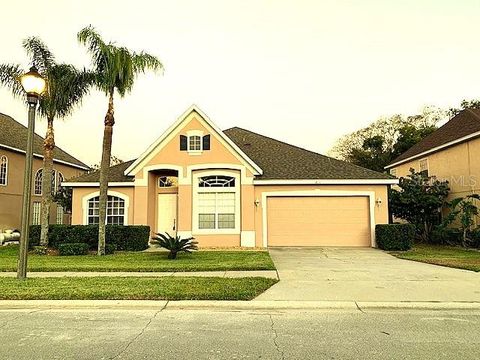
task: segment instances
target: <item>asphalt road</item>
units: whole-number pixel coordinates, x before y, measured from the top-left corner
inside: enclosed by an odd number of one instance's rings
[[[298,310],[268,311],[186,310],[166,308],[162,310],[139,310],[102,309],[92,310],[73,309],[53,310],[0,310],[0,359],[211,359],[436,359],[473,359],[478,360],[480,352],[480,310],[394,310]]]

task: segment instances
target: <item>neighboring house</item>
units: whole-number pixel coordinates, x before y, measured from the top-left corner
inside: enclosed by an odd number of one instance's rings
[[[410,169],[424,173],[429,176],[434,176],[440,180],[448,180],[451,190],[449,199],[461,197],[474,193],[480,193],[480,109],[467,109],[461,111],[444,125],[405,152],[394,160],[386,168],[393,175],[399,178],[408,175]]]
[[[110,168],[107,224],[147,224],[155,232],[177,234],[183,237],[194,236],[201,246],[229,247],[234,246],[375,246],[374,233],[375,224],[388,222],[387,187],[398,182],[392,177],[325,156],[236,127],[222,131],[196,106],[192,106],[156,141],[137,159]],[[98,224],[98,189],[99,173],[85,174],[63,185],[73,187],[73,203],[72,224]]]
[[[21,220],[26,145],[27,141],[27,128],[9,116],[0,113],[0,230],[11,229],[19,229]],[[52,182],[53,187],[56,191],[63,180],[85,173],[89,167],[61,149],[57,147],[54,151],[54,176]],[[43,138],[35,133],[34,144],[33,177],[32,196],[32,223],[39,225],[42,189],[43,145]],[[69,217],[65,215],[62,206],[53,205],[50,214],[50,223],[63,223],[69,221]]]

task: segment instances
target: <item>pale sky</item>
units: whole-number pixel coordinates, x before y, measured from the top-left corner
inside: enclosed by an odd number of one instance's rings
[[[457,106],[461,99],[480,98],[480,47],[478,41],[480,30],[480,0],[361,0],[355,1],[259,0],[211,1],[181,0],[125,1],[87,0],[77,1],[57,0],[3,2],[0,9],[1,63],[20,63],[28,68],[27,58],[21,46],[22,39],[38,35],[53,51],[59,61],[72,63],[78,66],[90,66],[89,58],[84,48],[76,42],[76,33],[90,23],[107,39],[135,50],[144,50],[159,57],[165,66],[165,75],[148,74],[139,78],[131,94],[122,99],[116,98],[116,124],[114,129],[113,154],[125,160],[137,157],[194,102],[222,129],[238,126],[325,154],[338,137],[366,125],[381,116],[397,113],[414,114],[425,104],[447,107]],[[93,90],[74,115],[56,123],[56,144],[89,165],[100,160],[103,123],[107,101],[102,93]],[[26,110],[21,102],[12,98],[6,90],[0,90],[0,111],[26,124]],[[37,132],[43,136],[46,122],[41,118],[37,124]]]

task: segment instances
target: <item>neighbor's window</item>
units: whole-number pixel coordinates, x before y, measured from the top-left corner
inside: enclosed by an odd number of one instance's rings
[[[188,151],[201,151],[201,136],[194,135],[189,137],[189,140],[188,145],[189,143]]]
[[[42,195],[42,189],[43,173],[43,169],[40,169],[36,172],[34,180],[34,195]]]
[[[0,186],[5,186],[7,185],[8,171],[8,158],[5,156],[1,156],[0,159]]]
[[[420,173],[421,174],[427,177],[429,176],[428,165],[428,159],[423,159],[419,161],[419,165]]]
[[[107,202],[107,224],[112,225],[125,225],[125,200],[118,197],[109,195]],[[87,224],[90,225],[99,223],[99,195],[88,200]]]
[[[60,172],[58,172],[57,177],[57,183],[55,188],[57,193],[59,191],[61,187],[61,183],[64,181],[64,177],[62,173]]]
[[[397,173],[397,172],[395,168],[391,168],[393,169],[390,169],[390,175],[395,176],[398,176],[396,175]]]
[[[235,186],[235,177],[219,175],[207,176],[198,178],[198,185],[199,189],[198,196],[198,229],[235,229],[236,207],[237,196]]]
[[[33,208],[32,221],[32,225],[38,225],[40,224],[41,206],[41,202],[33,202]]]
[[[64,210],[62,206],[60,205],[57,206],[56,220],[56,224],[63,224]]]

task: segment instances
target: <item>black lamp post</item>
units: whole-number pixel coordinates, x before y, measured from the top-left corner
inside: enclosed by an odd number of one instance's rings
[[[33,150],[33,145],[35,122],[35,114],[40,95],[44,92],[46,85],[45,79],[42,78],[35,67],[31,67],[30,71],[20,77],[21,84],[27,95],[28,111],[28,130],[27,145],[25,159],[24,186],[23,191],[23,199],[21,225],[20,247],[17,270],[17,279],[25,279],[27,271],[27,260],[31,206],[32,178]]]

